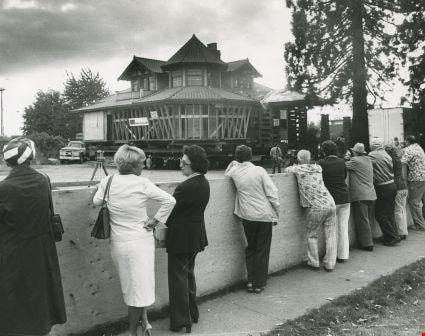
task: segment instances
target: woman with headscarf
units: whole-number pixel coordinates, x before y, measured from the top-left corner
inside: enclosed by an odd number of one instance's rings
[[[0,184],[0,331],[0,335],[44,335],[50,332],[52,325],[65,323],[66,317],[64,299],[57,253],[50,218],[49,198],[51,193],[48,178],[30,167],[30,162],[35,156],[34,144],[31,140],[21,137],[11,140],[3,149],[3,157],[5,162],[11,169],[10,173]]]

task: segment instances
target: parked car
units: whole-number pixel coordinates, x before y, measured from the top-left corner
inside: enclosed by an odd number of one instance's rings
[[[88,159],[88,155],[86,146],[84,142],[82,141],[70,141],[67,145],[67,146],[60,149],[59,154],[59,158],[61,163],[64,163],[68,161],[76,161],[80,163],[82,163],[86,160]]]

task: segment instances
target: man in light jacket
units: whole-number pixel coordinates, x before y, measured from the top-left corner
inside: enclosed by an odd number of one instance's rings
[[[234,214],[242,219],[244,230],[248,244],[246,248],[246,265],[248,278],[247,289],[250,292],[261,293],[266,285],[267,279],[270,249],[272,237],[272,224],[277,222],[280,206],[278,198],[278,191],[265,169],[255,165],[250,162],[252,158],[252,151],[250,147],[242,145],[236,148],[235,156],[236,160],[230,163],[225,172],[225,176],[232,178],[237,190]]]
[[[363,143],[356,143],[354,147],[351,149],[353,156],[346,164],[347,169],[350,173],[349,184],[350,197],[352,205],[352,211],[354,219],[356,231],[356,235],[359,248],[366,251],[373,251],[373,240],[370,222],[370,217],[373,205],[373,201],[377,198],[373,184],[373,165],[370,157],[368,157]]]

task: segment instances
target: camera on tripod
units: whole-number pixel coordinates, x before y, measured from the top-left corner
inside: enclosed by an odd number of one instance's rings
[[[99,168],[100,173],[102,170],[107,177],[108,175],[108,173],[104,164],[105,160],[104,153],[105,152],[101,150],[97,150],[96,153],[96,165],[91,177],[89,184],[89,188],[93,180],[97,171],[98,171]]]
[[[96,161],[99,162],[104,162],[105,160],[104,153],[105,152],[101,150],[97,150],[96,153]]]

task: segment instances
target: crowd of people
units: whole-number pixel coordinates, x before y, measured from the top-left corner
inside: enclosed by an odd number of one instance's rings
[[[155,248],[153,231],[160,222],[167,226],[166,247],[168,258],[168,272],[170,331],[191,333],[193,323],[197,323],[200,317],[196,301],[195,259],[208,245],[204,214],[210,198],[210,185],[205,177],[209,164],[205,150],[201,146],[193,145],[184,147],[180,164],[181,173],[186,177],[175,189],[172,196],[141,175],[146,157],[144,151],[134,146],[122,145],[113,157],[119,173],[104,178],[95,189],[92,196],[92,203],[100,206],[106,198],[111,224],[110,253],[119,277],[123,299],[128,308],[129,336],[136,336],[140,322],[143,335],[152,335],[152,328],[147,315],[147,308],[155,302],[155,279],[154,268]],[[394,246],[407,237],[406,199],[409,205],[414,224],[410,229],[425,230],[423,207],[425,200],[425,154],[413,136],[407,136],[405,148],[374,139],[371,143],[371,152],[367,153],[363,144],[357,143],[344,158],[338,157],[338,146],[332,141],[325,141],[321,147],[324,158],[314,163],[308,150],[300,150],[297,155],[297,162],[285,169],[295,174],[299,188],[300,206],[306,209],[306,229],[307,235],[306,268],[320,270],[318,239],[320,232],[324,231],[326,250],[322,265],[327,272],[333,271],[337,262],[346,262],[349,258],[348,222],[351,210],[354,218],[358,247],[366,251],[373,251],[374,243],[370,221],[373,212],[383,234],[381,241],[386,246]],[[32,168],[29,163],[35,156],[34,143],[29,139],[21,137],[12,140],[3,149],[4,160],[11,169],[10,173],[0,184],[0,257],[2,261],[0,271],[0,334],[43,335],[48,333],[53,325],[67,322],[58,258],[52,229],[50,207],[51,191],[47,177]],[[241,220],[247,244],[245,251],[247,278],[246,290],[251,293],[261,293],[267,284],[268,270],[273,227],[278,222],[280,211],[278,189],[265,169],[252,163],[252,149],[242,144],[236,148],[234,161],[229,164],[224,174],[233,181],[236,193],[234,213]],[[271,151],[274,167],[280,171],[281,149],[276,145]],[[160,206],[154,215],[148,216],[147,203],[154,199]]]
[[[349,258],[349,247],[348,224],[351,210],[354,221],[358,249],[372,252],[374,247],[374,240],[380,242],[385,246],[393,246],[406,239],[408,234],[406,204],[407,200],[414,224],[408,229],[425,231],[424,219],[425,189],[425,153],[413,135],[406,137],[404,148],[397,143],[384,144],[383,139],[373,138],[370,144],[370,152],[366,153],[364,144],[358,143],[345,154],[344,158],[339,157],[336,143],[330,140],[323,142],[321,147],[324,158],[317,162],[311,161],[310,152],[306,150],[300,150],[297,155],[298,162],[285,170],[294,173],[297,179],[300,197],[300,205],[307,210],[306,220],[307,242],[307,258],[305,266],[313,270],[320,270],[318,254],[318,231],[324,230],[326,252],[323,261],[325,271],[331,272],[337,262],[346,262]],[[382,236],[374,239],[371,224],[374,216],[382,232]]]

